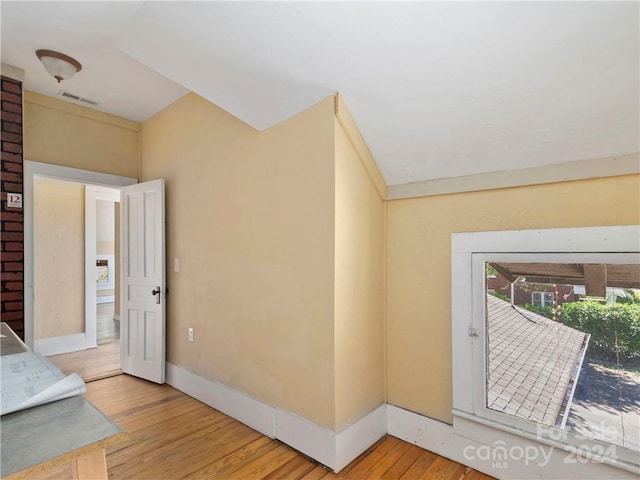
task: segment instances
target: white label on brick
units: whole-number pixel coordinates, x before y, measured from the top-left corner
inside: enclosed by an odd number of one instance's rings
[[[7,207],[20,208],[22,208],[22,194],[16,193],[7,193]]]

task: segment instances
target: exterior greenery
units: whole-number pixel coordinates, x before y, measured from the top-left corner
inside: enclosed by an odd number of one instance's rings
[[[523,305],[523,308],[550,319],[554,319],[554,314],[552,306],[538,307],[540,306],[534,306],[528,303]]]
[[[581,301],[583,302],[567,303],[562,305],[559,310],[558,320],[566,325],[581,331],[592,334],[588,350],[610,361],[633,365],[640,363],[640,303],[626,303],[604,304],[593,301]]]
[[[509,302],[511,301],[509,297],[506,295],[502,294],[498,292],[491,292],[492,295],[505,301]]]
[[[523,308],[591,335],[587,356],[593,360],[633,367],[640,368],[640,298],[633,290],[624,291],[625,296],[618,296],[615,303],[602,303],[585,297],[582,301],[563,304],[556,308],[555,317],[553,306],[537,307],[528,303],[522,306]],[[492,292],[493,295],[506,301],[511,301],[508,297],[497,292]]]

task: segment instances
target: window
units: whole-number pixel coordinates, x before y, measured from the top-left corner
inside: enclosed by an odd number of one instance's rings
[[[546,307],[553,307],[555,298],[553,292],[533,292],[531,295],[531,304],[535,307],[545,308]]]
[[[573,285],[587,285],[587,295],[600,298],[605,294],[589,294],[589,290],[613,288],[603,280],[618,278],[601,272],[623,272],[618,280],[622,288],[640,288],[640,230],[636,226],[511,232],[485,232],[454,235],[452,241],[452,288],[454,399],[454,432],[458,422],[474,421],[486,428],[505,431],[548,445],[559,446],[568,451],[578,451],[584,456],[637,472],[640,444],[637,426],[640,421],[640,406],[637,401],[640,379],[632,370],[620,371],[620,358],[601,379],[609,383],[608,391],[620,392],[621,382],[630,389],[627,396],[617,394],[600,401],[594,392],[603,388],[596,377],[593,390],[580,393],[581,406],[577,400],[576,389],[580,384],[580,376],[597,374],[598,367],[590,356],[611,339],[617,339],[618,344],[610,345],[614,358],[626,349],[629,359],[640,359],[636,344],[622,346],[620,332],[602,330],[603,322],[596,321],[598,327],[591,333],[580,323],[563,323],[555,315],[580,302]],[[532,305],[518,305],[517,295],[511,294],[511,301],[498,294],[490,294],[488,287],[488,264],[505,275],[516,288],[529,293],[523,304],[530,298]],[[555,309],[554,300],[567,302]],[[471,438],[469,427],[465,427],[465,436]],[[476,440],[482,442],[484,436],[478,432]]]

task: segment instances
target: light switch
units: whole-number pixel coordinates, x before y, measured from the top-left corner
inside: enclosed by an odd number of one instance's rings
[[[178,257],[174,257],[174,270],[175,272],[179,272],[180,268],[180,262]]]

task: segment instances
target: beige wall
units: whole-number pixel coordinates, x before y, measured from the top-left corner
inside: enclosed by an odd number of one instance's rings
[[[336,430],[341,430],[385,401],[384,382],[384,344],[383,337],[384,317],[384,240],[385,206],[341,124],[336,120],[335,125],[336,148],[335,203],[335,320]]]
[[[449,423],[452,419],[451,319],[451,280],[450,249],[451,233],[455,232],[619,225],[640,223],[640,175],[625,176],[488,191],[437,196],[393,201],[388,202],[387,247],[387,391],[389,403]]]
[[[139,146],[140,124],[135,122],[33,92],[24,91],[24,158],[28,160],[135,178],[139,178],[140,161]],[[116,316],[119,311],[119,267],[116,263]],[[118,261],[118,251],[115,259]]]
[[[330,97],[293,118],[263,132],[256,131],[195,94],[185,96],[142,125],[142,179],[165,178],[166,196],[168,279],[168,361],[242,391],[265,402],[290,411],[332,430],[335,422],[334,393],[334,130],[333,101]],[[187,327],[194,327],[195,343],[188,343]],[[180,272],[172,272],[173,258],[180,257]]]
[[[97,242],[96,243],[96,253],[100,255],[103,255],[114,254],[115,250],[115,242],[113,241],[99,241]]]
[[[298,116],[260,133],[194,94],[185,96],[143,124],[138,151],[138,124],[36,94],[25,92],[25,159],[145,179],[167,179],[168,361],[297,414],[327,428],[339,430],[381,402],[386,380],[387,402],[447,422],[451,421],[451,369],[450,236],[452,232],[628,224],[640,222],[638,175],[390,201],[386,205],[374,196],[371,185],[383,196],[385,184],[368,166],[369,184],[355,158],[366,146],[357,134],[351,146],[334,117],[339,101],[328,98]],[[173,257],[180,257],[181,272],[172,272]],[[195,328],[195,343],[187,342],[187,327]],[[381,250],[383,257],[386,242],[386,267],[377,263]]]
[[[139,135],[140,125],[134,122],[25,90],[24,95],[24,158],[28,160],[65,166],[135,178],[139,176]]]
[[[40,339],[84,332],[84,185],[37,177],[34,180],[34,254],[36,267],[34,271],[35,290],[39,294],[34,298],[35,338]]]

